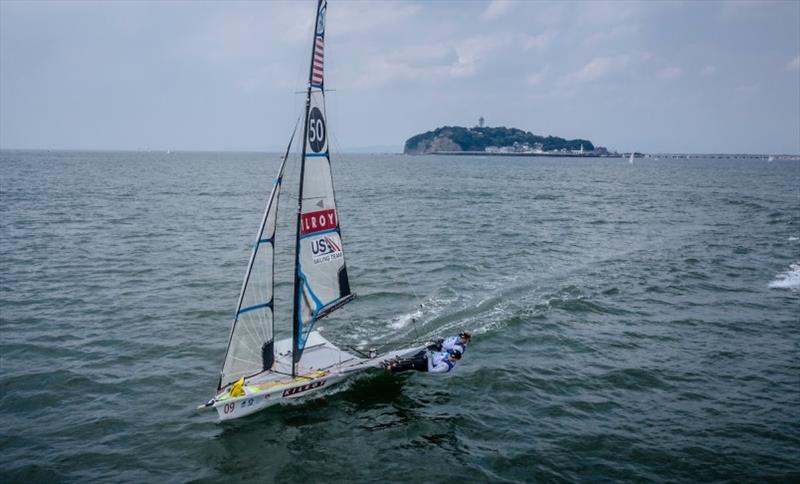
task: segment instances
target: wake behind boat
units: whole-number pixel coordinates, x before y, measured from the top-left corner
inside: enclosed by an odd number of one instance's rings
[[[245,275],[229,337],[225,359],[214,398],[201,407],[215,407],[222,421],[241,417],[288,399],[297,398],[331,386],[349,375],[378,366],[386,359],[400,358],[417,353],[423,347],[415,347],[390,352],[378,358],[377,352],[371,350],[368,355],[357,356],[340,349],[313,329],[316,322],[353,300],[355,296],[350,287],[333,187],[327,132],[324,83],[324,52],[326,0],[318,0],[305,110],[295,244],[292,338],[275,341],[274,320],[274,252],[277,212],[284,172],[294,138],[292,134],[269,197]]]

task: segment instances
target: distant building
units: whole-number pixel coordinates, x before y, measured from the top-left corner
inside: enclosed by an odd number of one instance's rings
[[[480,118],[479,116],[478,125],[481,128],[485,127],[484,126],[484,121],[485,121],[483,117],[481,116]]]

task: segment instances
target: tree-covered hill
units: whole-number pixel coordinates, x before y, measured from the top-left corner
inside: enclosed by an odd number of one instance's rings
[[[583,150],[590,151],[594,150],[594,145],[588,140],[578,139],[568,140],[558,137],[551,136],[543,137],[516,128],[494,127],[479,127],[469,128],[454,126],[444,126],[409,138],[405,143],[404,154],[421,154],[442,151],[483,151],[488,147],[494,147],[501,148],[514,146],[515,143],[539,148],[544,151],[569,150],[579,150],[583,144]]]

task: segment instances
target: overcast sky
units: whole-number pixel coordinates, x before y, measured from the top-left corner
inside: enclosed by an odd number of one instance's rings
[[[490,126],[517,127],[537,134],[584,138],[619,151],[800,153],[800,1],[672,2],[537,2],[511,1],[361,2],[329,0],[326,36],[326,88],[337,90],[328,94],[329,125],[334,147],[394,146],[399,150],[407,137],[444,125],[473,126],[482,115]],[[134,2],[0,1],[0,148],[255,150],[281,150],[302,107],[302,90],[307,77],[316,0],[289,2]]]

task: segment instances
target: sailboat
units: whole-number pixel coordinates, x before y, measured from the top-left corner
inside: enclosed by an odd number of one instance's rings
[[[633,164],[634,160],[634,154],[633,151],[630,155],[629,159],[629,163]]]
[[[355,355],[340,349],[314,329],[316,322],[354,300],[356,295],[351,290],[344,254],[342,234],[335,198],[327,133],[324,81],[324,49],[327,0],[318,0],[303,126],[303,141],[300,160],[300,180],[295,237],[292,337],[275,341],[274,300],[274,260],[278,207],[284,172],[295,134],[291,136],[269,196],[246,271],[229,335],[227,350],[214,397],[199,408],[215,408],[221,421],[243,417],[278,403],[306,396],[330,387],[349,376],[378,366],[387,359],[412,355],[423,348],[415,347],[392,351],[379,356],[375,350]]]

